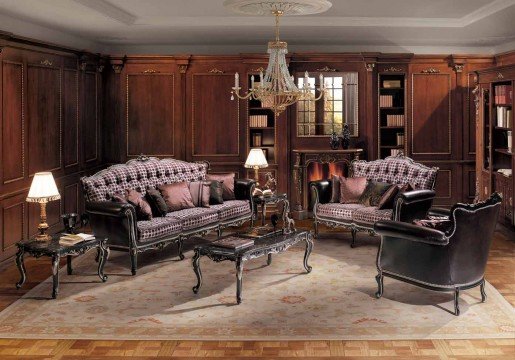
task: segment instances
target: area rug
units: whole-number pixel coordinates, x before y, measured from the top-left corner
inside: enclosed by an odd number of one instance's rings
[[[307,275],[303,267],[304,247],[300,244],[283,253],[275,255],[271,266],[266,266],[266,257],[246,262],[243,278],[243,302],[236,306],[234,262],[217,263],[202,257],[203,285],[197,296],[191,291],[196,282],[191,263],[191,243],[185,261],[177,261],[173,249],[141,255],[138,276],[130,276],[128,253],[112,252],[106,267],[109,280],[102,284],[95,273],[94,253],[88,253],[74,261],[74,275],[66,276],[66,269],[61,269],[60,293],[57,300],[49,300],[52,279],[45,281],[0,313],[0,338],[15,338],[146,340],[367,340],[509,338],[515,337],[515,310],[492,285],[487,284],[488,301],[481,304],[479,288],[461,292],[461,316],[457,317],[449,312],[453,309],[452,294],[433,292],[386,278],[384,297],[376,300],[375,264],[377,238],[360,241],[358,248],[350,249],[347,240],[332,235],[317,240],[310,261],[314,271]]]

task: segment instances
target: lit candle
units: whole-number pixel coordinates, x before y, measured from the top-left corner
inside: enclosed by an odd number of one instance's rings
[[[236,72],[235,75],[235,86],[233,87],[238,88],[239,86],[239,73]]]
[[[254,83],[255,79],[254,81],[254,75],[252,75],[251,78],[251,89],[254,89]]]
[[[263,71],[260,71],[260,76],[259,74],[260,82],[260,87],[263,87],[264,85],[264,80],[263,80],[264,78]]]
[[[320,74],[320,89],[324,89],[324,79],[323,74]]]

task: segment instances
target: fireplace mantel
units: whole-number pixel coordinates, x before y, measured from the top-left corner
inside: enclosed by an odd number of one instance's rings
[[[307,169],[310,163],[328,164],[342,162],[348,165],[354,160],[359,160],[360,156],[363,152],[363,149],[357,149],[334,150],[297,149],[292,150],[294,161],[292,172],[294,189],[293,214],[295,218],[302,219],[308,217],[309,203],[308,198],[309,194],[307,174]]]

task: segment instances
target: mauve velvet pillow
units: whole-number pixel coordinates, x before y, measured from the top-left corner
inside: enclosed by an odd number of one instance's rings
[[[235,177],[235,173],[229,173],[225,174],[207,174],[206,176],[206,180],[210,181],[214,180],[219,181],[223,183],[223,200],[225,201],[230,200],[234,200],[235,198],[234,187],[235,187],[234,182]]]
[[[210,188],[211,182],[207,181],[198,181],[194,182],[190,182],[188,186],[190,191],[193,203],[197,207],[210,207],[209,203],[210,195]]]
[[[127,191],[126,196],[126,200],[135,207],[136,212],[137,220],[152,220],[152,212],[151,208],[149,204],[143,197],[141,193],[133,189]]]
[[[175,183],[157,186],[162,195],[164,200],[168,207],[169,212],[195,207],[188,186],[187,182],[181,182]]]
[[[358,203],[361,196],[365,190],[367,185],[367,181],[366,177],[352,177],[348,178],[341,176],[339,177],[340,183],[340,203]]]

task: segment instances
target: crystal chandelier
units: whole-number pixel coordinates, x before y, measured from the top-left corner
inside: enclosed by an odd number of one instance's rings
[[[287,43],[279,39],[279,25],[280,17],[284,14],[284,10],[276,7],[271,9],[271,13],[275,16],[276,21],[275,40],[268,43],[269,62],[265,73],[261,71],[259,75],[259,83],[256,84],[254,76],[251,77],[251,88],[244,94],[240,94],[241,87],[239,85],[239,74],[235,73],[235,84],[231,92],[231,100],[234,100],[234,95],[240,99],[252,99],[259,100],[263,107],[272,109],[276,116],[280,114],[289,106],[301,100],[316,101],[321,99],[325,92],[325,88],[322,74],[320,74],[320,80],[319,95],[315,96],[314,88],[310,88],[309,81],[309,75],[306,70],[303,83],[301,88],[296,86],[294,77],[289,74],[286,58],[287,50]]]

